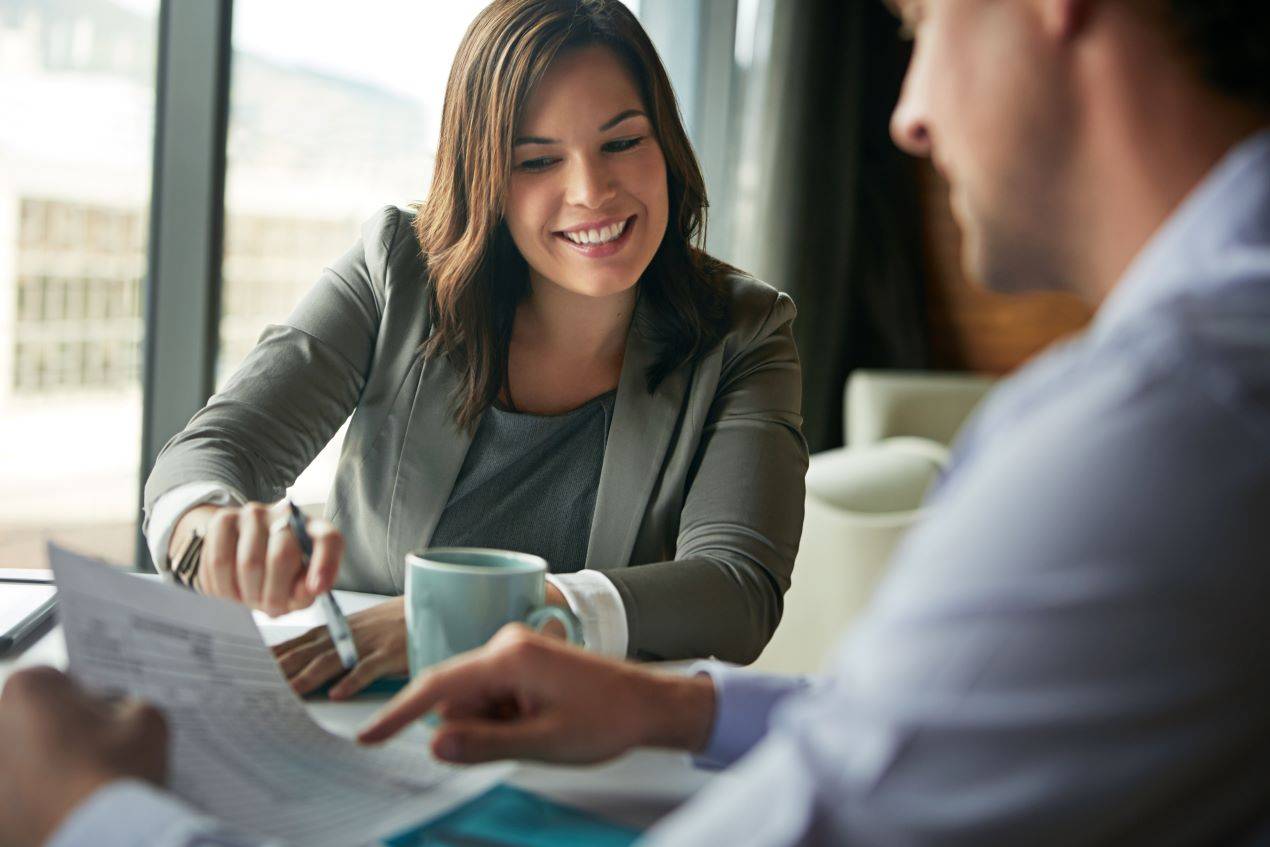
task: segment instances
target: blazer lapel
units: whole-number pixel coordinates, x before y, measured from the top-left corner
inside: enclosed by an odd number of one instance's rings
[[[648,319],[640,300],[629,332],[597,494],[586,559],[587,569],[609,570],[628,565],[653,486],[660,472],[679,417],[688,383],[688,368],[680,367],[667,376],[652,394],[647,389],[647,369],[655,361],[657,349],[640,329]]]
[[[416,392],[414,396],[398,462],[389,514],[387,553],[389,574],[398,591],[404,591],[404,554],[427,545],[445,507],[471,442],[471,435],[457,427],[452,417],[452,400],[460,376],[444,358],[423,362]]]

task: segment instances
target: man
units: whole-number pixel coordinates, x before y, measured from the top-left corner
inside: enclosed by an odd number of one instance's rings
[[[375,742],[434,706],[445,719],[433,742],[442,757],[465,762],[511,756],[578,762],[599,760],[641,743],[680,748],[735,770],[651,833],[658,844],[1234,842],[1270,839],[1270,526],[1270,6],[1258,0],[898,0],[916,39],[915,54],[892,127],[898,145],[932,159],[950,181],[970,272],[996,290],[1067,289],[1100,306],[1084,336],[1046,355],[1000,388],[960,441],[930,516],[905,542],[874,605],[819,682],[772,678],[710,664],[689,678],[665,678],[511,628],[486,647],[413,682],[362,734]],[[61,802],[29,801],[37,816],[6,806],[0,839],[21,843],[16,826],[61,845],[94,843],[126,814],[131,838],[196,825],[178,803],[128,776],[158,781],[158,767],[144,767],[139,713],[123,713],[69,740],[61,734],[86,707],[64,678],[46,671],[11,682],[0,705],[0,737],[9,745],[24,730],[38,763],[46,751],[65,780],[9,759],[0,797],[66,783]],[[509,720],[506,703],[531,704]]]

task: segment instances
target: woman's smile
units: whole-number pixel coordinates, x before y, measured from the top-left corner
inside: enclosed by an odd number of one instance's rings
[[[585,223],[555,232],[554,237],[581,256],[591,259],[601,259],[616,255],[629,243],[639,215],[632,215],[626,218],[611,218]]]

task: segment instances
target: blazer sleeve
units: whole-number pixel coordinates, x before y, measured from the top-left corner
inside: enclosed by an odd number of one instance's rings
[[[162,494],[185,482],[206,480],[220,483],[255,501],[269,502],[280,498],[355,409],[370,372],[384,301],[385,266],[395,240],[411,237],[401,211],[388,206],[364,225],[361,238],[342,258],[330,265],[284,323],[269,326],[229,381],[162,450],[144,488],[147,517]]]
[[[808,452],[801,428],[801,371],[791,326],[797,310],[787,294],[778,293],[755,334],[725,361],[695,457],[680,518],[675,560],[605,571],[622,597],[627,614],[630,656],[651,659],[678,659],[709,656],[740,663],[752,662],[761,653],[779,623],[801,534]]]

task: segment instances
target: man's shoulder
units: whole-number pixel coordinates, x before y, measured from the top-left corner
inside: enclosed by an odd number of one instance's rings
[[[1270,256],[1262,267],[1246,266],[1214,277],[1208,283],[1141,315],[1106,356],[1125,360],[1136,383],[1168,392],[1176,404],[1205,403],[1216,421],[1223,418],[1263,441],[1270,452]]]

